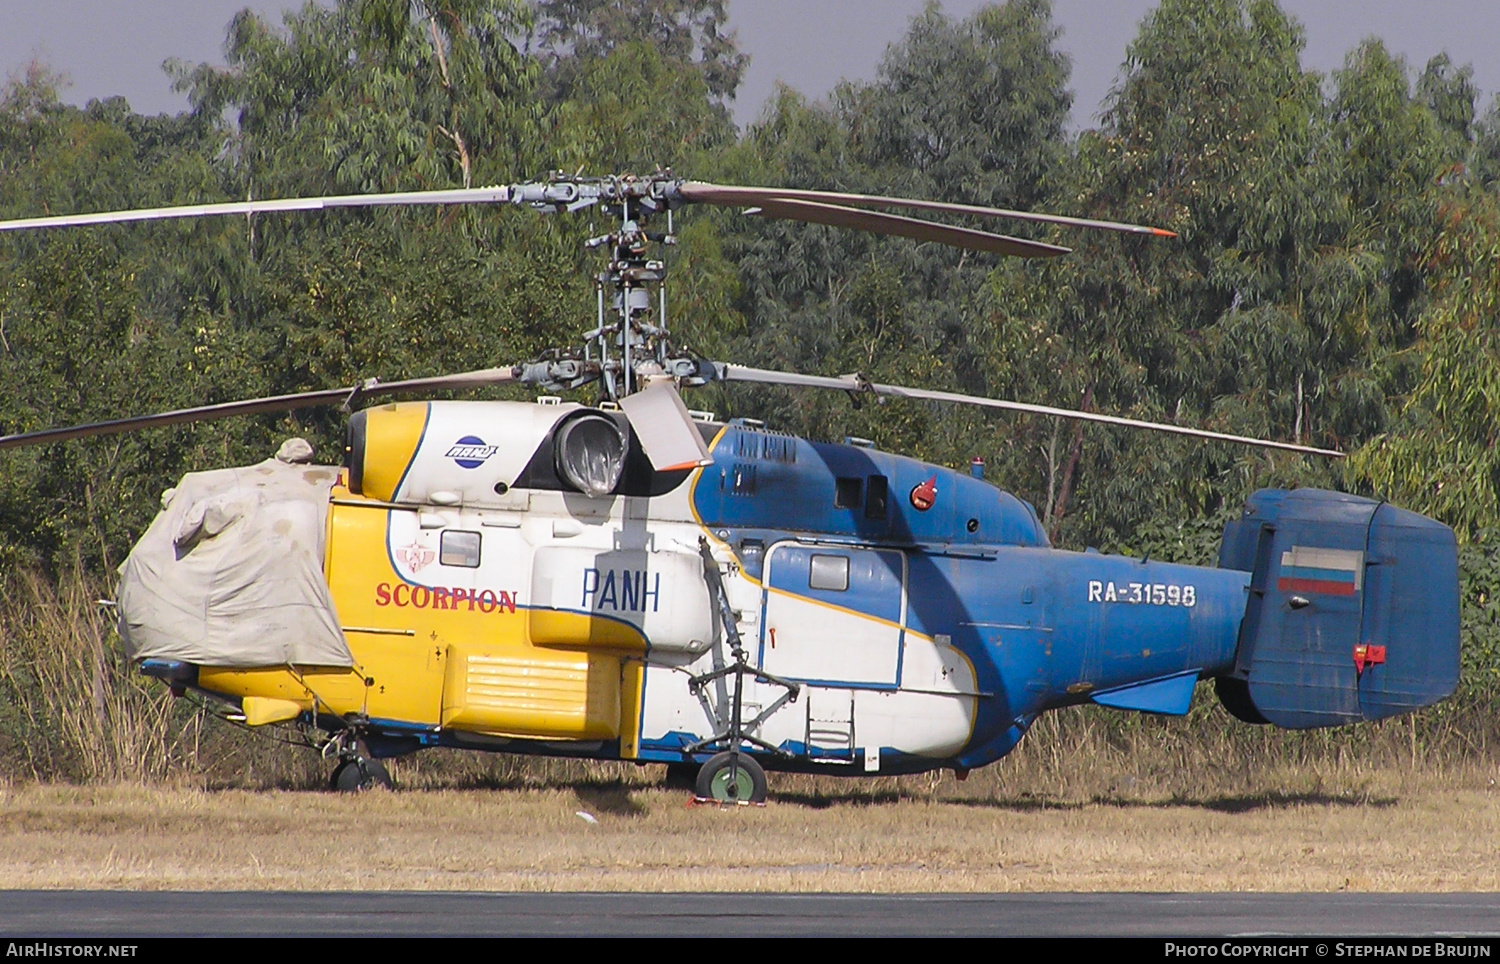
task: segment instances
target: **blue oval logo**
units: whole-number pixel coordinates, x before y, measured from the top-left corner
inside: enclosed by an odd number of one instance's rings
[[[481,438],[474,436],[463,436],[446,452],[446,457],[453,459],[459,467],[466,469],[474,469],[479,467],[498,450],[498,446],[486,444]]]

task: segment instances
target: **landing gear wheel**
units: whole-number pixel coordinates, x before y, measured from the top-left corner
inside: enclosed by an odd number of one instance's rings
[[[389,789],[393,784],[386,767],[378,760],[358,758],[341,761],[331,775],[329,783],[330,789],[341,792],[356,792],[370,789],[377,785]]]
[[[710,758],[700,769],[696,780],[695,791],[699,798],[728,803],[763,803],[767,795],[767,783],[765,773],[759,764],[747,754],[724,751]]]
[[[333,791],[355,791],[359,789],[360,777],[356,762],[352,760],[346,760],[338,763],[329,778],[328,788]]]

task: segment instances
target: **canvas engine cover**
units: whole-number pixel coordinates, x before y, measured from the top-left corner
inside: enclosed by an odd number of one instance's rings
[[[270,459],[252,466],[189,474],[163,496],[163,508],[122,566],[119,590],[120,630],[131,659],[174,659],[198,665],[242,668],[296,665],[348,666],[353,664],[322,569],[329,493],[339,474],[339,469]]]

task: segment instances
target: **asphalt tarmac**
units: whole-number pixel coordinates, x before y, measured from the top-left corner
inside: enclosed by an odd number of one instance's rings
[[[1344,936],[1500,936],[1500,894],[1066,894],[781,894],[381,893],[0,891],[0,937],[353,936],[867,936],[1120,936],[1135,937]]]

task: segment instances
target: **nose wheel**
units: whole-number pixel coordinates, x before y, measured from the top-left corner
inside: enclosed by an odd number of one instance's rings
[[[380,761],[357,756],[342,760],[334,769],[329,780],[329,789],[341,792],[356,792],[371,789],[376,786],[391,788],[393,784],[388,771]]]
[[[377,786],[393,788],[393,781],[385,765],[371,755],[368,748],[355,727],[348,727],[331,734],[321,747],[323,757],[338,760],[330,776],[328,784],[330,790],[341,792],[356,792],[370,789]]]
[[[697,798],[725,803],[759,804],[765,801],[767,793],[767,782],[764,770],[750,755],[741,752],[725,751],[712,756],[700,769],[694,786]]]

